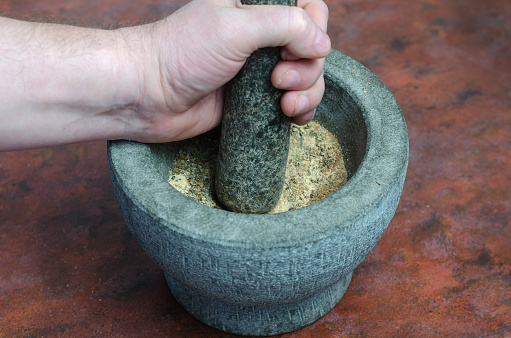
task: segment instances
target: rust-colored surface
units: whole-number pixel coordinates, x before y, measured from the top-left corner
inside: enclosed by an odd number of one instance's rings
[[[378,336],[482,336],[511,337],[511,163],[511,4],[508,0],[340,1],[328,0],[331,13],[329,31],[334,47],[365,64],[390,87],[402,108],[409,127],[410,145],[410,164],[402,198],[394,219],[377,247],[355,271],[350,287],[342,300],[329,314],[309,327],[283,337]],[[205,326],[186,313],[176,302],[166,287],[163,274],[147,257],[127,229],[115,201],[107,170],[105,142],[0,154],[0,333],[6,336],[88,336],[92,335],[214,337],[231,336]],[[9,12],[18,17],[36,12],[73,19],[86,24],[123,24],[148,20],[178,8],[183,2],[101,0],[0,0],[0,12]]]

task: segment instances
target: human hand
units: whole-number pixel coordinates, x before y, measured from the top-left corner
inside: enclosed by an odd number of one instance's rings
[[[282,46],[282,60],[273,71],[271,80],[275,87],[286,90],[281,100],[282,111],[297,124],[305,124],[311,120],[324,92],[323,66],[330,49],[330,41],[326,33],[328,10],[322,0],[298,0],[298,7],[276,6],[244,6],[234,0],[195,0],[164,20],[148,25],[119,29],[126,41],[129,63],[135,76],[133,83],[137,85],[130,106],[135,107],[124,137],[144,142],[165,142],[189,138],[210,130],[220,123],[223,107],[224,85],[237,74],[250,54],[261,47]]]

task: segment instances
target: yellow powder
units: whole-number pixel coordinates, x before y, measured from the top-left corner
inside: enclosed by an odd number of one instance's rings
[[[283,192],[276,206],[270,213],[277,213],[300,208],[316,202],[330,195],[346,183],[347,173],[344,164],[341,147],[333,134],[316,122],[311,122],[304,126],[291,125],[290,142]],[[172,186],[185,195],[201,203],[211,207],[222,208],[217,201],[214,186],[215,165],[218,148],[218,141],[212,138],[205,140],[197,140],[182,148],[177,155],[169,175],[169,182]]]

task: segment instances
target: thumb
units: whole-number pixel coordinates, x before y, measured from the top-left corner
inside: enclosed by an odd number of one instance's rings
[[[238,3],[239,10],[243,11],[243,15],[239,17],[242,21],[243,33],[249,38],[245,40],[245,46],[240,45],[240,48],[248,48],[242,52],[249,54],[255,51],[249,49],[268,47],[285,46],[293,55],[303,58],[313,59],[326,57],[329,53],[331,48],[331,43],[329,38],[325,31],[319,27],[304,9],[298,7],[271,5],[242,5]]]

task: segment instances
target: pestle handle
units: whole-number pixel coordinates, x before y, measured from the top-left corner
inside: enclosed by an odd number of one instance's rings
[[[230,210],[243,213],[262,213],[270,211],[278,202],[283,188],[289,144],[290,120],[281,110],[280,101],[283,91],[275,88],[271,83],[271,72],[280,59],[280,47],[270,47],[259,49],[250,56],[240,71],[227,85],[222,122],[222,127],[216,173],[215,186],[218,200]],[[244,5],[281,5],[296,6],[296,0],[241,0]]]

